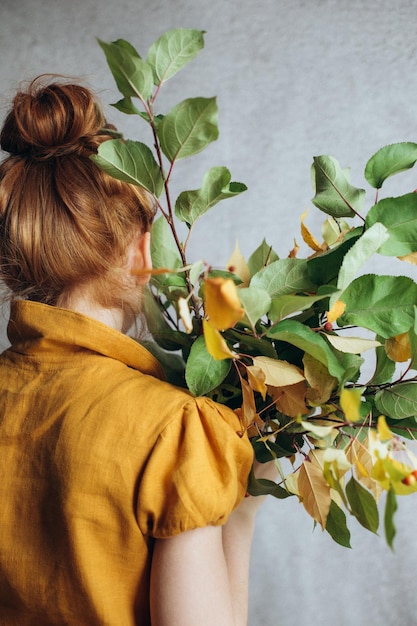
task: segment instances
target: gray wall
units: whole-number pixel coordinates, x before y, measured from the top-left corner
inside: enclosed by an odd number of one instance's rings
[[[170,0],[0,0],[0,58],[1,118],[19,81],[47,71],[84,77],[108,105],[118,97],[95,37],[108,41],[124,37],[145,54],[150,44],[167,28],[190,27],[207,30],[206,49],[185,71],[166,86],[163,102],[165,110],[184,97],[218,95],[220,112],[220,139],[197,158],[179,165],[180,188],[197,188],[206,169],[212,165],[228,165],[235,180],[246,182],[250,190],[238,200],[228,201],[214,209],[211,218],[197,226],[191,254],[215,264],[225,263],[238,237],[243,254],[248,255],[265,237],[283,257],[299,237],[299,216],[311,203],[310,166],[313,155],[331,154],[345,166],[352,166],[352,182],[366,187],[362,172],[367,160],[379,147],[395,141],[415,140],[417,87],[416,20],[417,0],[352,0],[345,2],[334,0]],[[305,623],[321,626],[410,626],[417,623],[414,607],[417,528],[415,517],[417,502],[414,496],[400,501],[395,554],[386,547],[383,537],[371,536],[351,522],[353,550],[342,549],[313,525],[297,501],[268,502],[259,515],[253,553],[250,626],[292,626]],[[108,115],[131,137],[149,141],[142,128],[108,108]],[[417,187],[417,174],[411,172],[387,185],[387,193],[403,193]],[[381,272],[414,272],[413,268],[381,260],[376,269]],[[308,226],[319,236],[322,217],[311,207]]]

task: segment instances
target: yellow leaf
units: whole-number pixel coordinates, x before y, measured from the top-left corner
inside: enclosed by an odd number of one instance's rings
[[[251,277],[248,265],[239,248],[238,242],[236,241],[235,247],[226,265],[227,270],[237,275],[242,281],[241,287],[249,286],[248,285]]]
[[[406,332],[385,340],[385,350],[389,358],[394,361],[399,362],[403,362],[409,360],[411,357],[411,349],[408,332]]]
[[[345,303],[339,300],[337,300],[333,305],[330,310],[330,311],[327,312],[327,318],[328,322],[332,323],[336,321],[343,313],[345,309],[346,305]]]
[[[225,279],[218,276],[213,278],[207,278],[204,282],[204,300],[205,312],[212,326],[218,330],[222,330],[233,327],[244,315],[244,310],[241,305],[236,286],[232,279]]]
[[[288,491],[300,497],[298,486],[298,479],[299,475],[298,471],[293,473],[289,474],[285,477],[285,486]]]
[[[281,387],[295,384],[304,380],[304,376],[302,372],[298,367],[283,360],[279,360],[264,356],[261,356],[253,358],[254,365],[261,369],[265,375],[265,384],[277,387]]]
[[[207,350],[214,359],[219,360],[234,358],[238,355],[229,349],[226,342],[218,330],[212,327],[210,323],[203,319],[203,331]]]
[[[305,377],[310,387],[307,391],[306,398],[312,403],[316,405],[320,405],[328,401],[334,388],[337,384],[337,379],[329,374],[326,366],[310,355],[305,352],[303,359]]]
[[[385,416],[381,415],[378,417],[377,426],[377,431],[379,435],[381,441],[387,441],[392,439],[393,438],[393,434],[390,430],[387,424]]]
[[[353,439],[346,452],[347,457],[354,467],[358,481],[371,491],[376,501],[378,501],[382,492],[382,485],[377,481],[373,475],[374,471],[374,459],[369,449],[369,438],[367,437],[362,442],[357,439]]]
[[[360,418],[359,407],[360,407],[362,391],[361,389],[348,389],[344,388],[341,392],[340,397],[340,404],[341,408],[345,415],[347,421],[352,422],[357,422]]]
[[[309,515],[320,524],[324,531],[331,503],[330,487],[324,477],[323,470],[313,459],[304,461],[299,471],[298,484],[298,492],[304,507]]]
[[[264,400],[266,396],[267,391],[267,387],[265,383],[265,374],[262,369],[254,365],[247,367],[248,379],[249,384],[253,390],[259,392]]]
[[[298,415],[308,414],[310,410],[305,403],[306,390],[307,390],[305,382],[304,380],[298,383],[286,386],[278,387],[269,386],[268,389],[269,394],[273,399],[278,410],[284,414],[291,417],[298,417]]]
[[[185,331],[188,334],[192,332],[193,328],[191,316],[189,307],[187,299],[180,297],[178,300],[178,314],[184,325]]]
[[[381,346],[381,343],[377,341],[359,337],[343,337],[338,335],[326,334],[326,338],[333,347],[338,350],[345,353],[359,354],[367,350]]]
[[[308,208],[301,216],[301,231],[302,237],[305,243],[314,251],[318,252],[322,252],[323,248],[317,240],[308,229],[305,225],[304,222],[308,213]]]

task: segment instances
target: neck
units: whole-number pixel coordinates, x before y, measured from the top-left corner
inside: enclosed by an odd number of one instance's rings
[[[84,294],[73,291],[69,297],[57,302],[57,306],[61,306],[70,310],[83,314],[99,321],[121,332],[126,332],[126,317],[124,311],[119,308],[109,308],[102,306],[84,295]]]

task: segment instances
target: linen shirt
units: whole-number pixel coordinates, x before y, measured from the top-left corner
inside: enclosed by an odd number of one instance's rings
[[[198,527],[223,524],[244,495],[253,452],[234,412],[205,398],[196,398],[164,381],[163,371],[155,358],[136,341],[95,320],[75,312],[28,301],[13,303],[8,330],[11,347],[0,356],[0,623],[4,626],[138,626],[149,626],[149,581],[154,538],[165,538]]]

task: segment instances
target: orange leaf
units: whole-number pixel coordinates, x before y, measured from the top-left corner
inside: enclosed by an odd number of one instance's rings
[[[243,422],[243,425],[247,428],[253,424],[257,424],[263,427],[263,423],[258,414],[256,408],[255,400],[253,390],[247,381],[241,378],[242,396],[242,407],[241,418]]]
[[[251,388],[255,391],[259,392],[264,400],[266,396],[267,391],[267,387],[265,383],[265,374],[262,369],[254,365],[247,367],[248,378],[248,382]]]
[[[327,519],[330,508],[331,502],[330,488],[324,476],[322,467],[312,457],[311,460],[304,461],[299,470],[298,485],[298,492],[304,507],[311,517],[319,523],[324,531]]]
[[[409,340],[409,336],[407,332],[405,332],[394,337],[390,338],[385,341],[385,350],[389,358],[394,361],[399,362],[403,362],[409,360],[411,357],[411,348]]]
[[[218,330],[222,330],[233,327],[244,315],[244,310],[241,305],[236,286],[232,279],[225,279],[218,276],[213,278],[209,278],[204,281],[204,300],[205,312],[212,326]]]
[[[230,350],[226,342],[218,330],[212,327],[210,323],[203,319],[203,331],[207,350],[214,359],[219,360],[234,358],[238,355]]]
[[[268,387],[269,394],[275,402],[277,409],[284,414],[291,417],[296,417],[300,414],[308,414],[310,411],[305,404],[305,400],[307,388],[304,380],[298,383],[282,387]]]
[[[294,246],[288,255],[288,258],[296,258],[297,255],[299,250],[299,246],[294,238]]]

